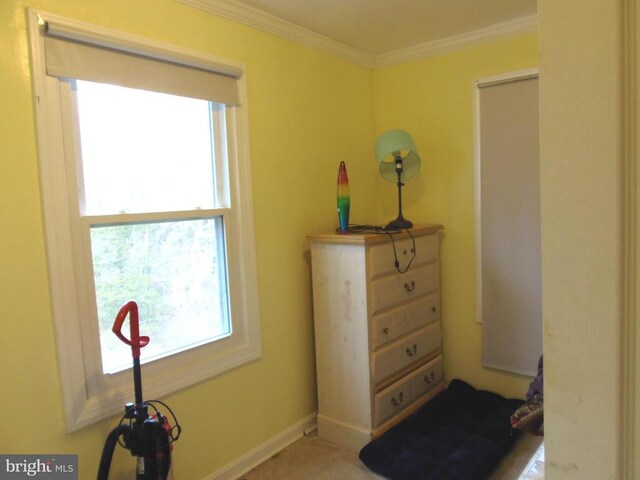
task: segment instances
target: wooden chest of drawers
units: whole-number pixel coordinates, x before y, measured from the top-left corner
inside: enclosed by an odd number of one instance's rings
[[[444,388],[441,347],[439,234],[441,227],[434,225],[414,228],[411,232],[413,239],[405,232],[401,234],[331,234],[310,236],[311,245],[316,361],[319,407],[318,416],[318,436],[343,446],[358,449],[415,411]]]

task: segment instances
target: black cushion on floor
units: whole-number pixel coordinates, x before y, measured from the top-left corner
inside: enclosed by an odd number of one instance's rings
[[[487,478],[503,456],[507,453],[520,432],[511,430],[510,416],[524,401],[515,399],[507,399],[495,393],[478,390],[462,380],[453,379],[447,389],[407,419],[364,447],[359,454],[361,461],[373,471],[392,480],[483,480]]]

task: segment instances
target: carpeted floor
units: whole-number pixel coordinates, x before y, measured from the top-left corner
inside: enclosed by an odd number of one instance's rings
[[[240,480],[384,480],[384,478],[369,471],[359,460],[357,453],[337,447],[319,438],[315,434],[304,437],[240,478]],[[542,438],[523,433],[509,454],[496,469],[489,480],[517,480],[541,444]]]
[[[360,462],[357,453],[337,447],[313,434],[301,439],[279,453],[239,479],[242,480],[384,480],[384,477],[379,476],[370,471]]]

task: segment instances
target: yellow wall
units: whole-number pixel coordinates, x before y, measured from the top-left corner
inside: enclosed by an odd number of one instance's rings
[[[201,480],[316,411],[309,269],[305,236],[311,232],[328,230],[336,225],[336,183],[339,160],[347,160],[357,211],[374,202],[372,184],[375,174],[362,159],[369,158],[374,132],[371,70],[168,0],[36,0],[30,1],[4,0],[0,2],[0,186],[0,280],[1,332],[0,409],[3,413],[0,453],[79,453],[81,478],[94,478],[104,438],[115,425],[115,418],[71,434],[65,434],[48,286],[39,189],[25,14],[27,6],[130,33],[214,54],[244,63],[246,67],[263,354],[260,360],[166,398],[180,418],[185,431],[175,450],[176,478]],[[113,478],[132,478],[133,461],[121,448],[114,461]]]
[[[3,431],[0,442],[1,453],[79,453],[81,478],[93,478],[105,435],[115,424],[116,418],[68,435],[64,430],[48,285],[39,188],[25,10],[26,6],[243,62],[246,66],[249,109],[249,125],[263,354],[260,360],[166,398],[181,420],[185,434],[175,447],[176,478],[202,479],[316,411],[309,260],[305,235],[332,229],[337,225],[335,205],[338,161],[347,161],[352,199],[352,222],[378,224],[394,217],[395,187],[378,178],[373,159],[374,134],[395,126],[410,130],[424,159],[423,173],[407,184],[405,214],[417,223],[438,222],[447,227],[443,244],[444,330],[447,378],[459,377],[486,388],[521,396],[525,380],[480,369],[480,329],[474,323],[474,256],[472,122],[472,79],[537,65],[535,35],[374,71],[168,0],[30,0],[4,0],[0,2],[0,150],[0,298],[2,329],[0,340]],[[114,478],[131,478],[132,460],[120,448],[114,460]]]
[[[374,95],[377,134],[391,128],[401,128],[411,132],[423,162],[420,174],[407,182],[403,192],[403,214],[415,223],[442,223],[446,229],[442,244],[443,344],[446,379],[461,378],[480,388],[485,388],[505,395],[523,397],[530,379],[481,368],[481,327],[475,323],[475,265],[473,97],[474,80],[480,78],[538,66],[536,34],[531,34],[490,44],[477,46],[460,51],[377,70],[374,75]],[[376,188],[383,193],[378,203],[379,214],[388,221],[395,217],[397,205],[395,186],[378,179]]]

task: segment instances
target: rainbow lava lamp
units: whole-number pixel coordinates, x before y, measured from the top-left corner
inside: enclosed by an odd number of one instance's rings
[[[350,195],[349,190],[349,186],[347,172],[345,162],[341,161],[340,163],[337,182],[337,207],[339,222],[339,232],[348,232],[349,228]]]

